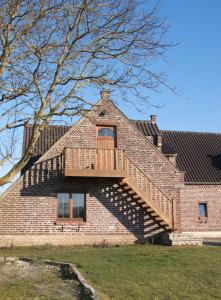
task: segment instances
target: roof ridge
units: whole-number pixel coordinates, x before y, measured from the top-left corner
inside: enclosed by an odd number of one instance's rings
[[[130,121],[141,122],[146,122],[151,123],[151,120],[147,120],[135,119],[129,119]]]
[[[160,132],[164,132],[179,133],[184,133],[201,134],[206,134],[217,135],[221,135],[221,132],[215,132],[203,131],[199,131],[181,130],[165,130],[159,129]],[[136,122],[143,122],[147,123],[152,124],[151,120],[132,119],[129,119],[129,121]],[[68,125],[50,124],[46,126],[49,127],[71,127],[75,124],[72,125]],[[34,124],[26,124],[25,127],[33,127]]]
[[[179,130],[162,130],[161,128],[160,132],[164,132],[179,133],[185,133],[200,134],[206,134],[217,135],[221,135],[221,132],[215,132],[199,131],[195,131]]]
[[[74,125],[65,125],[61,124],[63,125],[54,124],[50,124],[46,126],[46,128],[49,127],[71,127]],[[33,127],[34,124],[27,124],[23,127]]]

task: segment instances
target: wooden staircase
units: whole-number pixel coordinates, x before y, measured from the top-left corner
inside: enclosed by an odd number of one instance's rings
[[[125,155],[125,163],[126,177],[122,179],[119,183],[119,185],[123,190],[129,194],[131,198],[139,204],[149,215],[153,219],[157,222],[160,227],[164,228],[164,230],[170,231],[175,230],[175,222],[174,218],[175,206],[175,202],[167,197],[146,175],[146,174],[139,169],[132,160]]]

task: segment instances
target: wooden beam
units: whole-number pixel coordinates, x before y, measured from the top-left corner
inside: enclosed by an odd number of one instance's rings
[[[83,169],[81,170],[77,169],[65,168],[64,176],[69,177],[97,177],[116,178],[122,178],[126,177],[126,175],[124,171],[110,170],[105,170],[87,169]]]
[[[120,123],[114,120],[106,121],[102,121],[94,119],[95,120],[91,120],[91,123],[98,126],[118,126],[119,124]]]

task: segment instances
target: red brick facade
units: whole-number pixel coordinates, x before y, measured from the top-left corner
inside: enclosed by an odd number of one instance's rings
[[[117,131],[117,148],[126,150],[127,154],[134,162],[167,196],[174,199],[176,204],[175,218],[177,231],[221,230],[221,224],[219,219],[221,204],[220,200],[221,192],[221,187],[184,186],[184,174],[174,167],[172,163],[136,128],[130,122],[110,101],[104,100],[99,102],[87,115],[80,120],[59,140],[40,158],[35,167],[28,171],[14,183],[2,197],[0,203],[0,246],[12,243],[19,245],[40,244],[50,243],[57,244],[77,244],[99,242],[105,239],[114,243],[125,243],[137,241],[150,237],[162,231],[161,227],[128,195],[123,194],[115,188],[116,179],[90,179],[64,178],[61,171],[62,163],[61,155],[65,147],[74,148],[96,148],[96,123],[115,124]],[[86,194],[86,222],[65,223],[57,222],[56,213],[56,192],[82,192]],[[197,201],[209,198],[209,216],[207,224],[201,224],[198,219]],[[218,206],[214,209],[214,203]]]
[[[185,232],[198,232],[221,231],[221,185],[201,185],[186,185],[185,188],[181,192],[181,230]],[[199,218],[199,203],[206,203],[208,210],[208,218]]]

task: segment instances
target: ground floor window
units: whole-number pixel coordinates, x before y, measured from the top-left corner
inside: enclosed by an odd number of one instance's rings
[[[204,217],[208,217],[207,203],[199,203],[199,217],[206,218]]]
[[[85,194],[83,193],[57,193],[57,217],[58,219],[69,220],[85,220],[86,215],[85,212]]]

